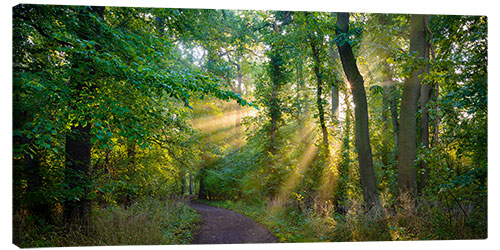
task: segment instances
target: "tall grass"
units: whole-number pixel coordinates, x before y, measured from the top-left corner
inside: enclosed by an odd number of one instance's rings
[[[91,220],[88,228],[80,228],[66,225],[56,226],[51,225],[35,226],[31,223],[29,218],[19,218],[15,219],[14,243],[20,247],[48,247],[71,246],[99,246],[122,245],[152,245],[175,244],[186,244],[190,242],[199,218],[198,214],[181,200],[154,200],[150,199],[137,202],[128,207],[112,206],[105,208],[96,208],[92,211]]]
[[[333,242],[356,241],[386,241],[409,240],[442,240],[465,239],[483,239],[487,237],[486,224],[486,215],[476,218],[477,222],[463,223],[464,219],[461,215],[458,207],[447,208],[438,203],[423,200],[417,201],[411,199],[407,196],[402,196],[396,205],[385,203],[383,211],[372,211],[366,212],[358,200],[349,200],[346,204],[346,214],[335,213],[332,204],[321,204],[315,200],[313,205],[300,207],[292,202],[286,203],[278,209],[274,206],[268,206],[266,202],[250,203],[243,201],[227,201],[211,202],[212,204],[240,212],[269,227],[281,242]]]

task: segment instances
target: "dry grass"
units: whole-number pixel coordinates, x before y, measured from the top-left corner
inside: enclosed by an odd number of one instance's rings
[[[31,224],[18,225],[15,234],[15,243],[21,247],[44,247],[67,246],[99,246],[122,245],[148,245],[181,244],[189,243],[198,220],[198,214],[182,201],[174,200],[147,200],[134,204],[127,208],[116,206],[100,209],[95,209],[92,214],[89,229],[66,226],[57,227],[51,226],[35,227]]]
[[[352,199],[348,200],[345,205],[346,213],[342,214],[335,213],[332,203],[322,203],[315,201],[309,208],[305,207],[299,208],[292,200],[274,200],[266,204],[250,204],[243,202],[220,202],[214,204],[238,211],[251,217],[268,226],[282,242],[286,242],[369,241],[429,240],[478,239],[486,238],[486,230],[473,224],[479,223],[465,223],[458,207],[450,208],[450,210],[438,203],[432,203],[424,200],[414,201],[407,195],[402,195],[395,205],[382,200],[384,209],[365,211],[360,200]],[[484,215],[478,218],[479,222],[486,220]]]

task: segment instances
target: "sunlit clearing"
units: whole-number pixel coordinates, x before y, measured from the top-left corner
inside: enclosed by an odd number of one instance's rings
[[[280,210],[285,204],[288,196],[291,192],[296,186],[300,179],[302,179],[304,171],[309,167],[315,155],[319,148],[314,144],[314,137],[307,141],[307,146],[306,148],[300,157],[296,167],[286,180],[282,185],[279,192],[273,199],[270,205],[270,210],[275,212]],[[313,129],[309,126],[302,128],[298,135],[311,134]]]
[[[200,118],[193,120],[192,124],[195,129],[200,129],[202,132],[209,133],[216,130],[234,125],[238,119],[241,119],[248,116],[255,116],[258,111],[253,108],[246,108],[239,110],[235,110],[228,112],[211,116],[205,117]]]

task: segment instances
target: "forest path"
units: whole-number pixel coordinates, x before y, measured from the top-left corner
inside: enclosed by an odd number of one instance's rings
[[[190,206],[201,214],[201,226],[199,230],[194,236],[194,238],[191,244],[225,244],[248,243],[271,243],[278,242],[277,238],[264,226],[257,223],[252,219],[246,216],[240,214],[233,211],[191,201]]]

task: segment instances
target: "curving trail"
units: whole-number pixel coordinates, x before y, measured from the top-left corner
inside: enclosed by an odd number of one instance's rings
[[[201,227],[190,244],[225,244],[248,243],[273,243],[278,242],[277,238],[264,226],[256,223],[253,219],[230,210],[211,206],[191,201],[190,206],[201,214]]]

